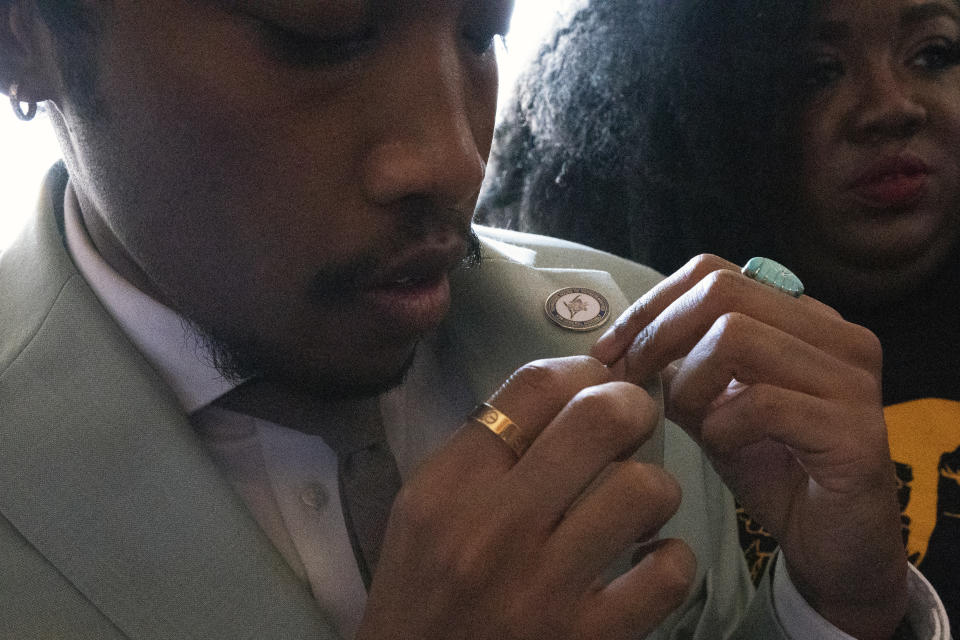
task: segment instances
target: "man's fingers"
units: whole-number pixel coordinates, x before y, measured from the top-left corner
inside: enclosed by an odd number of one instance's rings
[[[564,580],[573,582],[578,588],[586,589],[620,553],[638,540],[644,540],[654,535],[672,516],[680,505],[681,489],[675,479],[659,466],[627,461],[611,466],[600,482],[567,513],[544,549],[544,567],[555,567]],[[570,567],[572,557],[582,558],[579,564]]]
[[[736,265],[714,255],[701,255],[692,259],[677,271],[661,282],[638,300],[616,320],[613,326],[597,341],[590,354],[605,364],[610,365],[617,361],[632,343],[637,334],[658,316],[678,298],[708,274],[719,269],[738,270]]]
[[[587,356],[570,357],[536,361],[519,368],[487,402],[504,414],[514,423],[528,443],[533,443],[547,425],[575,395],[585,388],[610,381],[612,377],[610,371],[595,359]],[[492,471],[501,473],[511,468],[518,461],[515,452],[487,427],[474,420],[468,420],[447,448],[459,465],[481,470],[486,474]]]
[[[581,618],[582,624],[580,636],[586,638],[640,638],[650,633],[671,613],[685,601],[696,574],[696,560],[694,554],[686,544],[676,539],[665,539],[650,545],[649,550],[633,569],[588,597],[589,612]]]
[[[700,256],[639,301],[617,321],[616,327],[599,340],[592,353],[607,365],[615,365],[624,358],[627,380],[641,383],[672,361],[686,354],[718,318],[727,313],[741,313],[789,333],[842,359],[869,369],[879,368],[881,353],[877,339],[864,328],[844,322],[835,310],[808,296],[795,299],[774,288],[745,277],[734,265],[713,256]]]
[[[506,485],[518,501],[546,521],[556,522],[582,493],[611,462],[629,456],[645,441],[657,424],[658,408],[646,392],[632,384],[621,382],[611,382],[587,388],[578,393],[560,412],[533,443],[528,451],[509,472]]]
[[[738,272],[718,270],[707,276],[640,331],[626,353],[628,380],[642,381],[674,360],[685,355],[709,329],[718,318],[731,313],[738,313],[779,329],[817,347],[857,364],[869,366],[879,365],[879,349],[868,349],[867,332],[827,312],[825,306],[809,297],[793,298],[773,288],[749,279]]]

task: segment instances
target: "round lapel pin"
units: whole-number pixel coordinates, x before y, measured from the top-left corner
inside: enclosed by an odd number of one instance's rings
[[[603,295],[592,289],[576,287],[567,287],[554,292],[548,298],[545,304],[545,310],[548,317],[556,324],[564,328],[576,331],[590,331],[603,325],[608,320],[610,313],[609,303]]]

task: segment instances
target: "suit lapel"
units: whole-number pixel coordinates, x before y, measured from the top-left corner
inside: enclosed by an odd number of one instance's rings
[[[65,255],[52,209],[62,195],[62,179],[49,186],[47,208],[14,248],[3,256],[6,269],[0,268],[0,296],[18,312],[20,324],[0,324],[0,513],[119,629],[132,638],[336,638],[306,587],[297,581],[209,460],[171,394],[104,311]],[[38,279],[29,286],[12,281],[26,273]]]

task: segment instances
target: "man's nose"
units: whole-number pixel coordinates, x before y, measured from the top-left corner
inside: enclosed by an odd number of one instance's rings
[[[915,87],[906,71],[900,72],[890,64],[878,64],[868,66],[860,76],[855,108],[850,117],[849,127],[851,139],[861,143],[872,143],[908,137],[914,134],[926,122],[927,110],[914,91]]]
[[[364,187],[370,199],[383,205],[413,197],[427,198],[444,207],[472,207],[484,174],[496,107],[496,83],[494,74],[488,82],[478,81],[476,70],[465,65],[455,41],[446,41],[438,35],[431,44],[424,44],[411,53],[381,92],[384,102],[380,111],[382,121],[364,162]]]

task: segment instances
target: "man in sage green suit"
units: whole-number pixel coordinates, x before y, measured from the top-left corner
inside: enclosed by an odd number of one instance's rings
[[[499,0],[192,2],[0,2],[0,84],[24,119],[45,100],[69,169],[55,168],[43,189],[37,215],[0,259],[0,634],[13,638],[577,638],[674,638],[944,637],[942,607],[903,556],[896,499],[879,401],[879,352],[869,335],[807,297],[797,299],[748,278],[719,258],[702,256],[655,288],[656,274],[620,259],[548,239],[469,228],[491,140],[496,100],[495,36],[506,31],[511,6]],[[404,480],[387,522],[357,527],[390,506],[370,499],[348,515],[353,453],[330,452],[362,426],[379,438],[361,452],[398,449],[370,478]],[[738,551],[732,499],[721,478],[783,545],[782,556],[755,596]],[[330,479],[343,501],[311,521],[272,487],[298,464]],[[149,339],[174,319],[174,343],[201,338],[222,373],[190,378],[164,367],[170,343],[155,349]],[[496,437],[480,420],[464,420],[472,404],[485,401],[511,418],[520,440]],[[251,423],[263,449],[283,454],[253,469],[231,445]],[[186,399],[213,376],[222,391],[189,408]],[[331,426],[322,445],[296,438],[320,423]],[[461,266],[475,245],[484,259],[478,268]],[[370,570],[369,592],[360,584],[361,560]]]
[[[337,638],[324,613],[278,555],[206,455],[173,395],[106,313],[72,263],[64,247],[62,202],[67,172],[59,166],[52,170],[41,197],[39,213],[16,243],[0,257],[0,404],[4,462],[0,466],[2,529],[0,636],[14,638]],[[541,303],[559,286],[588,287],[605,295],[616,315],[660,278],[652,270],[559,240],[483,229],[485,260],[480,268],[457,273],[453,310],[441,328],[476,400],[488,397],[512,371],[530,359],[588,352],[597,334],[567,331],[548,320]],[[678,513],[660,533],[683,538],[697,553],[698,569],[689,600],[660,631],[663,637],[713,638],[742,625],[737,637],[768,638],[785,637],[771,608],[768,579],[755,596],[736,541],[733,501],[696,445],[676,426],[666,421],[637,454],[676,473],[686,496]],[[560,266],[571,262],[588,267],[574,270]]]

